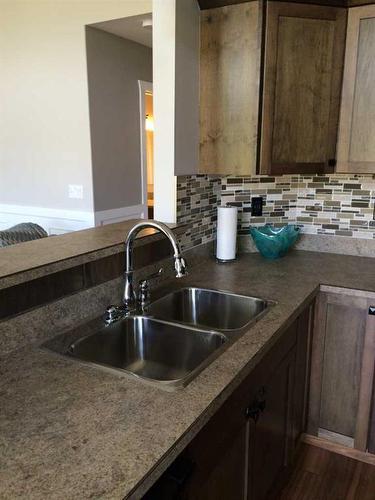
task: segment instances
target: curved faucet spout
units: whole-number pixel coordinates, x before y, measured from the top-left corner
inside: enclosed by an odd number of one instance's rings
[[[175,264],[176,277],[181,278],[187,274],[185,259],[181,255],[181,251],[179,245],[175,236],[168,226],[160,222],[152,220],[145,220],[135,224],[129,232],[125,241],[125,285],[123,301],[125,306],[129,311],[136,307],[136,296],[133,285],[133,249],[134,241],[138,233],[144,229],[151,228],[158,230],[166,236],[170,242],[173,248]]]

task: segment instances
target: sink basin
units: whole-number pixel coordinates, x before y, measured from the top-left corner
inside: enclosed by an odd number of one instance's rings
[[[187,385],[194,378],[230,345],[234,342],[254,323],[264,315],[274,303],[259,298],[215,290],[192,287],[184,287],[168,294],[150,304],[144,314],[129,316],[105,327],[102,318],[98,318],[69,332],[65,332],[44,343],[41,347],[61,355],[68,356],[80,362],[138,378],[168,390],[174,390]]]
[[[231,293],[207,289],[191,287],[186,287],[172,292],[150,304],[147,309],[147,315],[164,320],[177,322],[215,330],[224,331],[237,330],[245,327],[256,321],[260,316],[268,308],[268,302],[258,298]]]
[[[212,360],[212,356],[227,340],[223,334],[215,332],[210,332],[140,316],[130,316],[109,326],[103,327],[95,333],[79,339],[70,345],[66,354],[92,364],[104,366],[119,371],[128,373],[141,378],[171,386],[183,386]]]

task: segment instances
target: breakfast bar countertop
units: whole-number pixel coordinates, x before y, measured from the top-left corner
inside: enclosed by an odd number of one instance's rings
[[[266,261],[258,254],[243,254],[233,263],[219,265],[212,259],[204,260],[192,270],[190,276],[172,284],[180,286],[193,285],[260,297],[278,302],[264,317],[218,357],[185,388],[174,392],[167,392],[126,376],[119,376],[54,355],[35,346],[23,347],[0,358],[0,499],[26,498],[31,499],[101,498],[105,499],[140,498],[236,388],[277,339],[280,334],[296,317],[317,292],[321,284],[375,292],[375,260],[370,258],[301,251],[293,251],[281,260]]]

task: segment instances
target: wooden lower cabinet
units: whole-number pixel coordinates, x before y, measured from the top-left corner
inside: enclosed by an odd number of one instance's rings
[[[364,452],[368,449],[368,437],[371,433],[370,417],[372,388],[374,375],[375,347],[375,316],[370,314],[370,308],[375,305],[375,293],[323,286],[317,302],[312,353],[312,368],[308,432],[312,435],[321,437]]]
[[[248,480],[248,498],[256,500],[262,500],[266,498],[272,489],[277,490],[279,482],[291,462],[293,450],[292,437],[293,415],[293,394],[295,378],[295,362],[296,350],[294,346],[274,370],[270,372],[264,386],[265,408],[257,421],[250,419],[250,454]]]
[[[247,456],[247,431],[245,422],[233,432],[226,432],[223,428],[225,421],[216,421],[215,426],[209,425],[203,432],[189,447],[183,455],[193,466],[191,477],[186,482],[185,486],[181,489],[180,494],[177,498],[202,500],[212,498],[228,499],[233,498],[244,498],[245,492],[244,476]]]
[[[307,426],[308,412],[309,387],[310,383],[311,359],[311,352],[315,304],[314,300],[302,313],[298,319],[297,326],[298,330],[296,346],[296,358],[294,384],[294,392],[293,401],[294,413],[292,434],[293,438],[293,447],[295,451],[302,433],[306,431]]]
[[[294,458],[299,435],[305,430],[307,397],[306,393],[310,338],[310,307],[280,336],[275,344],[247,377],[203,428],[144,498],[148,500],[170,500],[174,499],[189,500],[244,500],[260,500],[277,497],[277,493],[287,477]]]
[[[368,452],[374,454],[375,454],[375,375],[373,378],[373,389],[371,407],[372,407],[371,412],[370,422],[369,424],[368,445]]]

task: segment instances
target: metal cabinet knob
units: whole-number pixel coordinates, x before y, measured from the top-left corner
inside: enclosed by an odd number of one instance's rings
[[[245,413],[246,418],[250,418],[257,422],[261,414],[265,411],[266,407],[266,389],[263,385],[258,391],[253,402],[246,408]]]

